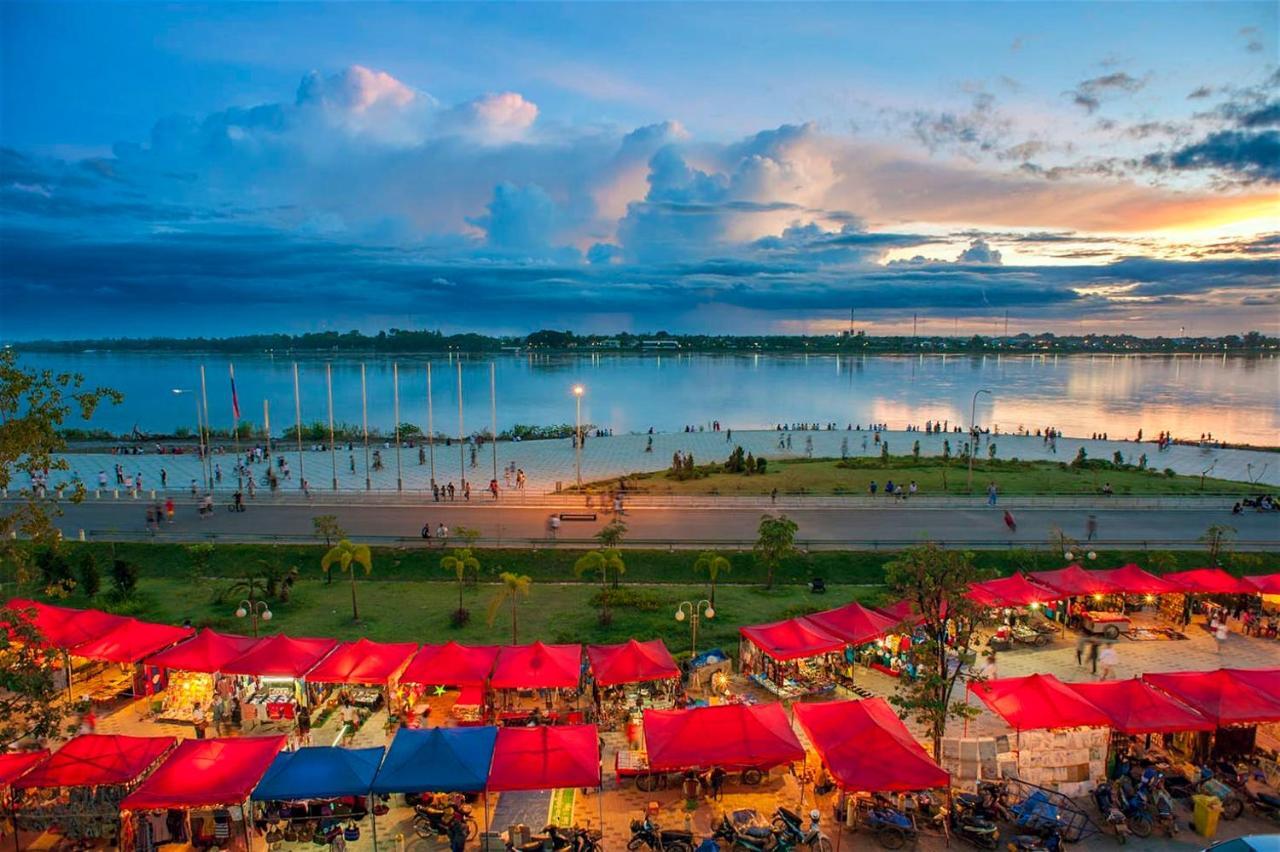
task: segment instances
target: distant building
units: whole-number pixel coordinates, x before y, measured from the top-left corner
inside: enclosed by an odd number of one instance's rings
[[[680,345],[679,341],[672,339],[654,339],[650,340],[641,340],[641,349],[679,349]]]

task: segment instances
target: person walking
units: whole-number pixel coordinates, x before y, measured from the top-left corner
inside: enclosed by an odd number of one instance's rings
[[[1213,634],[1215,639],[1218,653],[1221,654],[1229,636],[1229,632],[1225,616],[1225,613],[1218,621]]]
[[[1088,643],[1089,644],[1088,657],[1091,667],[1091,673],[1097,675],[1098,671],[1099,655],[1098,641],[1090,639]]]
[[[1097,534],[1098,524],[1096,515],[1091,513],[1087,516],[1086,523],[1086,533],[1088,541],[1093,541]]]
[[[1008,509],[1003,511],[1003,519],[1006,526],[1011,533],[1016,533],[1017,529],[1016,521]]]
[[[1115,668],[1119,661],[1118,653],[1113,643],[1107,643],[1100,652],[1098,661],[1101,665],[1102,671],[1099,679],[1104,681],[1115,679]]]
[[[309,745],[311,740],[310,736],[311,728],[311,721],[307,707],[299,705],[297,709],[296,714],[296,720],[299,745]]]
[[[994,481],[990,481],[987,490],[987,502],[989,506],[996,506],[998,497],[997,487]]]
[[[207,724],[207,719],[204,711],[200,703],[196,702],[193,706],[191,717],[194,731],[194,735],[196,739],[204,739],[206,734]]]

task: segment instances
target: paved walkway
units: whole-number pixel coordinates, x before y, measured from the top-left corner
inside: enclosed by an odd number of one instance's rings
[[[846,442],[849,456],[879,456],[880,449],[869,432],[841,431],[734,431],[730,441],[726,432],[631,434],[585,439],[581,458],[582,480],[595,481],[629,473],[666,469],[675,452],[692,453],[696,462],[723,460],[735,446],[769,459],[804,458],[812,441],[812,456],[839,458]],[[1154,443],[1062,438],[1053,447],[1035,436],[992,435],[1000,459],[1071,461],[1082,446],[1091,458],[1110,460],[1118,450],[1126,462],[1136,464],[1144,453],[1151,468],[1280,486],[1280,453],[1230,449],[1221,450],[1178,445],[1159,452]],[[130,477],[141,473],[145,490],[161,488],[161,468],[167,470],[170,491],[187,491],[192,479],[203,481],[195,455],[156,455],[118,456],[107,453],[71,453],[65,457],[88,488],[96,487],[99,471],[107,473],[110,488],[115,488],[114,464],[121,463]],[[576,479],[575,454],[569,439],[497,443],[497,479],[508,490],[503,471],[512,462],[526,473],[528,491],[543,492],[573,485]],[[331,489],[335,466],[339,490],[359,492],[365,491],[365,454],[361,445],[335,452],[303,451],[279,442],[274,446],[288,461],[292,477],[281,482],[284,489],[298,490],[304,474],[315,491]],[[477,450],[475,467],[470,464],[470,448],[455,443],[451,446],[435,445],[435,480],[441,484],[469,479],[480,490],[494,474],[492,443]],[[908,455],[917,439],[923,456],[941,456],[945,440],[957,455],[966,436],[953,433],[881,432],[892,454]],[[430,456],[420,465],[417,447],[400,449],[400,478],[403,490],[421,492],[430,490],[431,471]],[[370,446],[381,453],[384,468],[368,472],[373,491],[397,490],[396,450],[387,444]],[[217,489],[235,490],[234,459],[228,445],[226,454],[213,456],[223,473]],[[255,474],[261,479],[264,467],[257,465]],[[644,450],[652,436],[652,452]]]

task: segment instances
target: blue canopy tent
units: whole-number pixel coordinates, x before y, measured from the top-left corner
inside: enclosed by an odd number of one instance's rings
[[[458,728],[400,729],[396,734],[381,768],[373,781],[372,790],[376,793],[421,792],[450,792],[473,793],[482,792],[487,784],[498,728],[491,726]]]
[[[265,801],[294,801],[368,795],[384,755],[384,747],[358,749],[318,746],[301,748],[296,751],[279,753],[251,795],[252,800]]]

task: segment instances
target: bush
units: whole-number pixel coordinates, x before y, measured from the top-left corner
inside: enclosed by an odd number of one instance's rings
[[[592,595],[589,602],[592,607],[602,608],[606,602],[609,608],[624,608],[637,611],[658,611],[670,605],[669,601],[663,596],[651,591],[638,589],[631,587],[622,587],[614,589],[601,590]]]
[[[118,558],[113,561],[111,573],[114,589],[118,597],[123,600],[130,599],[136,591],[140,572],[139,566],[135,563],[128,560]]]
[[[98,594],[101,588],[101,577],[96,558],[91,551],[85,550],[80,554],[78,562],[78,578],[80,590],[85,597],[92,598]]]
[[[756,465],[755,469],[757,474],[765,474],[767,467],[767,463],[765,457],[761,456],[756,459]]]
[[[51,547],[42,549],[36,556],[36,565],[39,572],[42,585],[48,587],[63,585],[74,580],[70,564],[61,552]]]
[[[470,620],[470,611],[464,608],[460,608],[455,610],[451,613],[450,622],[454,628],[460,628],[466,626]]]

